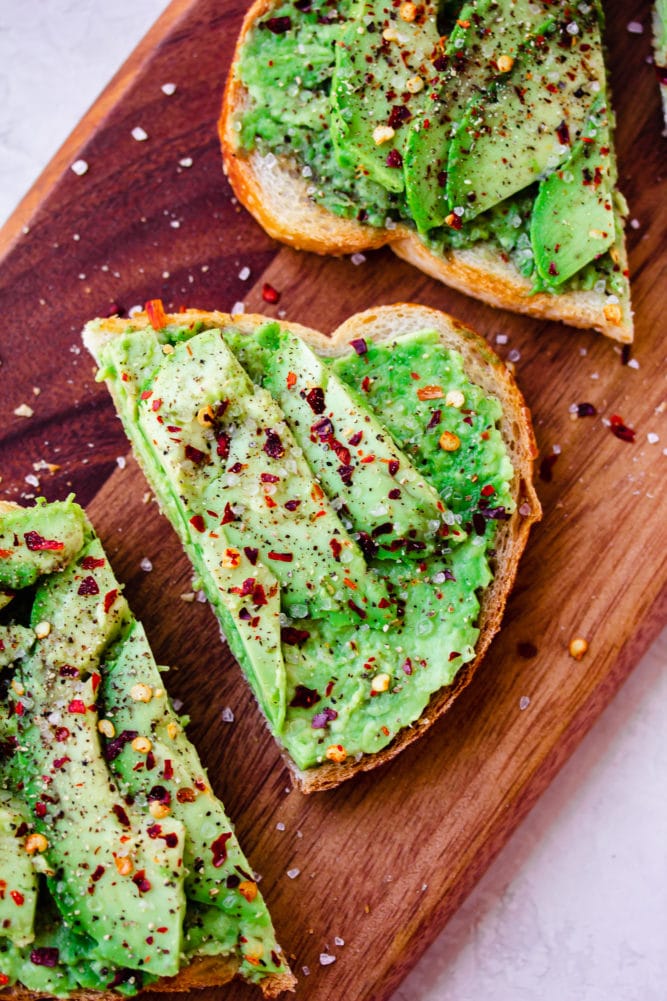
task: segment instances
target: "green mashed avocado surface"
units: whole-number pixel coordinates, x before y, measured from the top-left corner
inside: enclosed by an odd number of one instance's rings
[[[297,340],[274,322],[249,335],[232,327],[219,331],[198,328],[131,329],[102,348],[100,377],[112,382],[120,416],[164,509],[177,529],[226,634],[277,737],[300,768],[376,752],[422,715],[433,693],[451,683],[463,665],[473,659],[478,634],[479,592],[491,582],[494,538],[499,523],[511,516],[513,469],[499,430],[501,406],[467,378],[460,353],[445,348],[434,331],[425,330],[378,345],[355,341],[355,350],[333,361],[312,356],[321,370],[317,387],[307,380],[299,395],[310,403],[305,420],[291,418],[278,434],[274,412],[269,429],[257,421],[257,398],[266,414],[271,412],[263,394],[278,370],[288,392],[299,394],[298,374],[279,367]],[[359,470],[379,463],[374,453],[387,432],[401,453],[391,474],[366,493],[366,513],[372,534],[347,510],[345,489],[320,511],[307,509],[294,457],[316,445],[351,492]],[[381,523],[390,503],[404,493],[408,464],[429,497],[436,491],[442,513],[384,551],[380,545],[393,526]],[[345,386],[358,420],[380,422],[376,445],[329,408],[333,384]],[[264,545],[253,525],[269,518],[283,542]],[[265,443],[240,464],[234,436]],[[242,413],[237,362],[254,382]],[[321,551],[331,546],[337,560],[342,557],[320,580]],[[285,604],[304,574],[311,596]],[[188,395],[179,393],[187,364],[194,380]],[[202,432],[203,404],[211,408],[212,430]],[[232,404],[225,396],[231,384],[238,388]],[[246,477],[241,495],[235,492],[241,476]],[[327,429],[331,417],[338,439]]]
[[[354,0],[343,0],[335,6],[327,0],[312,0],[308,3],[284,3],[271,10],[269,17],[259,20],[244,42],[238,69],[239,77],[249,94],[250,102],[236,122],[241,148],[270,157],[289,157],[307,183],[308,196],[339,217],[358,220],[371,226],[392,229],[399,223],[414,227],[404,192],[389,191],[365,172],[350,165],[350,159],[336,150],[331,132],[331,90],[335,67],[335,49],[355,8]],[[531,215],[538,187],[535,183],[456,228],[441,225],[420,236],[435,254],[486,245],[514,264],[520,273],[533,281],[535,291],[550,291],[550,284],[538,275],[530,233]],[[613,246],[552,291],[592,290],[615,295],[627,295],[627,281],[619,267]],[[622,196],[615,191],[616,239],[622,238],[620,218],[628,211]]]

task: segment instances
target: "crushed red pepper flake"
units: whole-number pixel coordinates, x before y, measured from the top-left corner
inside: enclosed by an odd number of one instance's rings
[[[78,588],[77,593],[81,596],[95,596],[99,594],[99,587],[96,580],[92,576],[88,576],[83,579]]]
[[[24,532],[24,538],[27,548],[31,551],[60,551],[64,549],[64,542],[56,540],[48,540],[35,531]]]
[[[167,326],[168,322],[167,316],[164,309],[162,299],[154,299],[146,302],[145,309],[152,327],[155,331],[160,330]]]
[[[280,301],[281,293],[270,284],[265,282],[262,289],[262,297],[265,302],[272,304],[276,304]],[[277,20],[282,20],[278,18]]]

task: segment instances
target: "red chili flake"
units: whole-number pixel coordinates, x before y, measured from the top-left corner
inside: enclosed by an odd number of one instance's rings
[[[70,730],[66,727],[60,726],[55,729],[55,740],[58,742],[63,742],[67,740],[70,735]]]
[[[163,401],[161,398],[157,398],[152,401],[151,407],[154,412],[158,411],[162,405]]]
[[[287,375],[286,382],[287,388],[289,389],[293,388],[297,381],[297,377],[295,373],[290,371]]]
[[[189,519],[190,523],[197,532],[203,533],[206,527],[204,519],[202,515],[194,515]]]
[[[251,547],[246,546],[244,549],[244,553],[251,565],[255,566],[257,561],[258,555],[258,549]]]
[[[30,954],[30,960],[34,965],[52,968],[56,967],[59,961],[59,949],[54,947],[40,947],[32,950]]]
[[[363,431],[358,431],[353,434],[348,440],[348,444],[354,447],[360,444],[363,438]]]
[[[369,376],[365,376],[362,380],[361,387],[364,392],[369,392],[371,388],[372,384],[372,380]]]
[[[388,126],[394,129],[398,129],[400,126],[411,118],[411,113],[408,107],[404,105],[394,105],[392,109],[387,122]]]
[[[401,497],[401,492],[399,488],[394,488],[389,491],[388,494],[389,499],[397,500]]]
[[[454,651],[450,652],[448,659],[449,661],[450,662],[456,659],[461,656],[460,652]]]
[[[541,459],[539,470],[540,479],[545,482],[552,482],[553,478],[553,468],[558,458],[558,453],[553,453]]]
[[[169,805],[171,802],[171,794],[163,785],[156,785],[148,792],[147,797],[149,802],[158,802],[165,805]]]
[[[481,495],[485,497],[490,497],[494,495],[496,491],[492,484],[488,484],[481,488]]]
[[[264,497],[264,501],[267,507],[271,508],[275,508],[278,504],[268,495]]]
[[[109,762],[115,760],[120,754],[126,744],[132,741],[138,736],[138,732],[133,730],[125,730],[105,744],[104,753],[105,759]]]
[[[366,354],[368,350],[368,346],[366,340],[363,338],[357,338],[350,341],[350,345],[359,356]]]
[[[295,689],[295,693],[290,703],[290,707],[309,709],[320,701],[321,697],[317,690],[309,688],[303,685],[296,685]]]
[[[297,627],[288,626],[281,629],[281,640],[285,645],[301,646],[309,638],[310,634],[308,630],[295,628]]]
[[[16,890],[10,891],[10,895],[14,903],[18,906],[22,906],[25,901],[24,895]]]
[[[14,710],[15,715],[22,717],[24,714],[25,708],[22,702],[18,701],[15,705]]]
[[[164,310],[162,299],[154,299],[146,302],[145,309],[152,327],[157,331],[162,329],[167,326],[168,322],[167,316]]]
[[[118,594],[118,589],[112,589],[105,595],[104,602],[104,612],[107,614],[115,602],[117,598]]]
[[[556,131],[559,141],[562,145],[570,145],[570,135],[568,126],[565,120],[562,120],[558,126]]]
[[[94,596],[99,594],[99,587],[95,579],[91,576],[87,576],[82,581],[78,588],[77,593],[81,596]]]
[[[268,604],[268,600],[266,596],[265,590],[262,584],[258,583],[254,588],[252,594],[253,605],[258,608]]]
[[[105,871],[105,867],[99,863],[94,871],[91,875],[91,881],[95,882],[99,881],[103,875]]]
[[[35,804],[34,811],[35,815],[39,818],[43,818],[46,816],[47,808],[45,803],[40,801]]]
[[[265,302],[272,304],[276,304],[280,301],[281,293],[268,283],[264,283],[262,290],[262,297]],[[282,20],[281,18],[276,20]]]
[[[306,395],[306,400],[312,411],[317,415],[324,413],[325,407],[325,396],[322,387],[313,387]]]
[[[221,520],[221,524],[225,525],[235,521],[239,520],[238,516],[234,514],[230,505],[228,501],[225,505],[224,513]]]
[[[151,883],[146,877],[144,868],[136,872],[132,877],[132,881],[138,888],[140,893],[146,893],[150,891],[151,887]]]
[[[440,424],[442,416],[442,412],[439,408],[432,411],[431,417],[428,424],[426,429],[429,430],[434,428]]]
[[[332,538],[329,543],[331,549],[334,557],[336,561],[339,561],[342,550],[342,545],[338,539]]]
[[[95,695],[99,686],[101,682],[101,675],[97,672],[92,672],[91,677],[92,690]]]
[[[201,464],[202,462],[207,461],[207,457],[206,453],[189,444],[185,444],[185,458],[197,465]]]
[[[549,276],[555,276],[559,275],[559,272],[554,261],[550,261],[548,269]]]
[[[174,774],[173,765],[171,759],[165,759],[163,770],[163,775],[164,779],[168,781],[172,779]]]
[[[352,482],[352,479],[354,471],[354,467],[349,464],[345,464],[338,467],[337,471],[341,478],[341,479],[346,486],[350,486]]]
[[[442,387],[434,385],[428,385],[420,388],[417,391],[417,396],[420,401],[441,398],[445,395],[444,394]]]
[[[263,446],[263,450],[270,458],[279,459],[283,457],[285,453],[285,449],[279,435],[272,429],[265,429],[266,440]]]
[[[338,717],[338,713],[334,710],[326,706],[322,711],[315,714],[311,722],[311,728],[316,729],[322,729],[326,728],[329,722],[334,720]]]
[[[347,603],[348,607],[364,621],[367,617],[367,612],[363,609],[358,606],[352,599],[349,599]]]
[[[103,558],[96,558],[92,556],[86,556],[81,561],[80,565],[83,570],[92,570],[103,567],[107,561]]]
[[[385,162],[386,166],[390,168],[400,168],[403,164],[403,157],[398,149],[391,149],[388,153]]]
[[[173,434],[179,433],[182,429],[180,426],[170,425],[168,425],[167,428],[168,431]]]
[[[288,16],[269,17],[267,20],[259,23],[265,26],[268,30],[274,34],[282,34],[290,30],[291,26],[291,18]]]
[[[152,750],[149,750],[146,756],[145,766],[147,771],[150,771],[154,769],[156,765],[156,761],[155,756]]]
[[[618,438],[629,443],[634,443],[636,435],[636,431],[624,423],[622,418],[618,415],[614,414],[610,417],[611,426],[610,427],[611,432]]]
[[[226,460],[228,458],[230,447],[230,437],[226,432],[222,431],[216,436],[216,449],[217,455]]]
[[[388,461],[388,470],[391,476],[395,476],[398,471],[400,467],[399,460],[393,459]]]
[[[5,986],[9,984],[10,979],[8,975],[3,973],[0,973],[0,986]],[[280,965],[277,962],[276,965]]]
[[[114,804],[112,808],[113,812],[121,825],[127,828],[131,826],[127,813],[123,807],[119,804]]]
[[[64,756],[60,758],[54,759],[53,763],[53,767],[55,770],[59,770],[63,767],[72,760],[68,756]]]
[[[409,676],[412,675],[413,671],[412,663],[409,657],[404,662],[401,666],[404,673]]]
[[[577,416],[580,417],[596,416],[597,412],[596,407],[590,403],[585,402],[583,403],[577,404]]]
[[[297,499],[291,499],[286,502],[284,506],[288,511],[293,512],[297,510],[301,503],[301,501]]]
[[[268,558],[275,561],[286,562],[293,562],[293,553],[279,553],[272,550],[267,554]]]
[[[211,849],[213,857],[213,865],[215,868],[219,868],[223,865],[227,858],[227,842],[232,836],[231,832],[222,834],[211,844]]]
[[[74,714],[79,714],[84,715],[86,711],[86,707],[84,701],[79,699],[75,699],[69,702],[68,708],[68,712]]]
[[[140,395],[140,399],[142,400],[146,400],[150,398],[153,394],[153,390],[144,390]]]
[[[64,542],[56,540],[48,540],[43,537],[34,531],[30,531],[23,534],[27,548],[31,551],[60,551],[64,549]]]

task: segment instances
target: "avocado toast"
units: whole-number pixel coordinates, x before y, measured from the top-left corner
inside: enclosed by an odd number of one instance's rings
[[[601,5],[495,0],[419,5],[407,2],[386,5],[378,0],[346,0],[334,7],[328,0],[257,0],[246,16],[227,83],[219,127],[226,173],[238,197],[271,235],[298,248],[329,254],[351,253],[385,245],[432,276],[494,305],[596,329],[620,341],[632,340],[632,320],[623,229],[624,200],[617,190],[611,112],[603,58]]]
[[[535,450],[529,412],[509,373],[481,338],[442,313],[412,304],[386,307],[353,316],[329,338],[313,330],[260,317],[190,311],[168,316],[154,303],[146,315],[91,321],[83,338],[99,364],[136,455],[163,510],[178,533],[214,612],[300,787],[305,791],[323,790],[394,756],[443,713],[467,684],[498,626],[531,525],[541,515],[531,478]]]
[[[0,504],[0,588],[6,600],[0,621],[0,650],[4,652],[0,709],[0,978],[5,996],[47,994],[65,997],[134,995],[141,989],[176,991],[223,984],[237,975],[259,985],[268,998],[293,987],[294,981],[276,942],[269,914],[227,817],[167,695],[141,624],[134,619],[97,537],[81,508],[70,499],[28,509]]]

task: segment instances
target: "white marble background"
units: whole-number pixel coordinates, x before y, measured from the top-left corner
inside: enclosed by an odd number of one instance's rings
[[[667,677],[667,635],[665,631],[459,911],[391,1001],[665,1001],[667,997]],[[167,3],[159,0],[0,0],[0,221],[7,216],[128,53]]]

